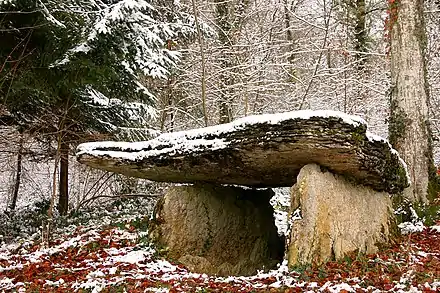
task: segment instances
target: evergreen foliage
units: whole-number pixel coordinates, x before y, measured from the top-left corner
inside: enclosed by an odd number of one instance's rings
[[[72,143],[91,138],[95,134],[108,134],[132,140],[141,140],[151,135],[149,122],[156,115],[154,91],[142,85],[142,79],[164,78],[180,56],[168,45],[178,38],[190,38],[195,31],[193,19],[190,15],[183,13],[180,4],[162,0],[98,0],[0,0],[0,101],[12,118],[12,124],[18,125],[20,130],[38,134],[48,134],[45,139],[58,142],[55,164],[60,164],[59,179],[59,213],[65,215],[68,209],[68,165],[69,149]]]
[[[154,90],[145,88],[141,83],[141,79],[146,77],[163,78],[178,59],[178,53],[168,49],[166,45],[168,41],[181,37],[190,37],[195,30],[191,16],[179,11],[180,7],[166,1],[120,0],[93,1],[85,0],[59,1],[3,0],[0,4],[0,9],[3,13],[0,22],[0,37],[2,41],[0,45],[0,99],[14,117],[18,125],[42,132],[51,132],[60,128],[61,122],[70,134],[79,134],[90,131],[96,131],[100,133],[114,133],[121,129],[133,129],[133,127],[145,127],[150,119],[155,116],[154,99]]]

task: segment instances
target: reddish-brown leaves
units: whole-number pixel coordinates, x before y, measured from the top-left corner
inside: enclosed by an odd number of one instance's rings
[[[176,274],[183,274],[178,278],[161,278],[166,273],[161,271],[156,272],[144,273],[144,268],[148,261],[144,261],[137,264],[122,262],[111,264],[103,264],[101,260],[112,258],[105,250],[112,248],[117,249],[134,246],[134,241],[120,238],[112,228],[109,227],[100,232],[99,236],[92,239],[88,244],[81,247],[69,247],[60,252],[50,255],[42,255],[37,262],[31,262],[23,255],[17,255],[9,259],[0,261],[0,266],[4,268],[22,263],[23,267],[3,271],[0,280],[4,277],[14,279],[14,283],[23,282],[26,290],[42,292],[76,292],[72,286],[75,282],[82,283],[86,282],[88,274],[100,269],[102,275],[98,277],[104,282],[124,278],[121,282],[111,287],[107,287],[101,292],[115,292],[118,287],[123,288],[130,292],[144,292],[146,288],[157,287],[166,287],[171,292],[188,292],[197,291],[197,288],[204,288],[209,292],[304,292],[313,281],[317,289],[327,284],[347,284],[351,286],[359,286],[364,289],[371,286],[381,291],[396,290],[395,286],[401,282],[401,278],[407,277],[407,286],[411,285],[424,292],[434,292],[434,290],[424,286],[426,282],[430,284],[440,279],[440,233],[426,228],[423,232],[401,237],[398,242],[377,254],[365,256],[350,255],[344,261],[330,262],[325,265],[304,270],[301,274],[293,272],[290,275],[300,283],[306,284],[292,287],[272,288],[271,285],[279,280],[274,276],[247,281],[237,279],[232,282],[224,282],[218,281],[214,278],[191,277],[185,276],[186,272],[181,265],[176,266]],[[131,225],[125,230],[131,233],[136,233],[136,228]],[[56,282],[63,279],[57,286],[47,284],[46,280]],[[262,288],[258,289],[252,286],[251,282],[258,282]],[[81,235],[81,228],[72,233],[76,236]],[[134,278],[137,273],[145,276],[141,278]],[[40,247],[34,246],[30,250],[35,251]],[[66,239],[62,239],[53,243],[62,243]],[[344,288],[338,292],[347,292]],[[362,292],[358,287],[357,291]]]

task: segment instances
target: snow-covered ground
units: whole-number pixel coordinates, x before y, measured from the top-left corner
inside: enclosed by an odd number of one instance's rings
[[[16,238],[14,242],[0,245],[0,291],[77,292],[118,292],[191,292],[359,292],[440,292],[440,223],[426,228],[416,217],[412,223],[405,223],[400,226],[405,235],[400,242],[382,253],[362,258],[352,257],[340,262],[332,262],[320,268],[300,267],[293,271],[288,270],[285,262],[281,263],[276,270],[260,272],[248,277],[239,276],[219,277],[190,272],[181,265],[162,259],[147,240],[147,224],[155,199],[136,199],[104,206],[100,205],[90,209],[81,211],[79,215],[65,219],[58,219],[58,228],[54,233],[54,240],[50,248],[40,246],[40,233],[38,229],[32,235]],[[275,209],[275,221],[280,234],[288,235],[288,209],[290,202],[290,188],[277,188],[271,202]]]
[[[276,270],[260,272],[248,277],[239,276],[219,277],[190,272],[181,265],[162,259],[147,240],[147,225],[152,205],[148,202],[128,202],[121,205],[115,205],[99,210],[85,212],[79,217],[68,219],[64,226],[55,231],[55,238],[50,248],[41,247],[38,235],[12,244],[3,244],[0,248],[0,291],[35,292],[81,292],[85,290],[89,292],[124,292],[297,292],[435,292],[440,288],[440,223],[402,237],[400,242],[381,253],[361,258],[355,256],[340,262],[332,262],[319,268],[303,267],[289,272],[285,262],[281,263]],[[277,192],[277,197],[273,201],[278,203],[286,200],[286,190]]]
[[[40,246],[40,230],[22,232],[12,243],[4,244],[0,238],[0,291],[36,292],[119,292],[220,292],[413,292],[440,292],[440,222],[430,227],[426,227],[416,219],[411,223],[400,224],[403,235],[399,242],[378,254],[361,257],[353,256],[339,262],[332,262],[319,268],[299,267],[292,271],[288,270],[285,261],[276,269],[268,272],[259,272],[252,276],[245,277],[241,276],[220,277],[190,272],[180,264],[164,260],[149,243],[147,237],[147,226],[154,200],[144,199],[119,204],[97,205],[88,210],[81,209],[79,215],[67,219],[59,218],[50,248]],[[18,205],[18,211],[50,196],[53,163],[49,162],[36,164],[26,161],[22,191]],[[280,234],[289,235],[288,208],[290,204],[290,188],[278,188],[271,202],[275,209],[275,222]],[[76,205],[95,187],[97,177],[104,181],[103,173],[85,175],[85,171],[76,166],[72,170],[73,198],[77,198]],[[0,178],[4,183],[0,195],[0,209],[5,209],[10,191],[11,176],[15,173],[13,157],[6,175]],[[251,117],[237,123],[237,127],[254,122]],[[354,123],[365,123],[350,117],[344,117]],[[17,226],[24,231],[26,222],[22,222]],[[109,184],[108,191],[115,192]],[[370,135],[370,139],[380,139]]]

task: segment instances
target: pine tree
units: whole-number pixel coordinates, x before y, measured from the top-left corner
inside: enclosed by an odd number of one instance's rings
[[[165,0],[148,1],[138,0],[107,0],[103,1],[73,0],[64,1],[58,0],[43,1],[23,0],[0,0],[0,11],[3,11],[0,26],[0,99],[14,118],[14,123],[30,132],[47,135],[53,141],[57,141],[60,154],[60,214],[67,213],[68,195],[67,191],[68,169],[67,165],[70,145],[90,134],[117,134],[137,139],[146,138],[149,120],[156,115],[154,91],[143,86],[140,81],[144,78],[163,78],[175,64],[179,55],[165,46],[168,40],[189,37],[195,32],[192,16],[182,12],[180,7]]]

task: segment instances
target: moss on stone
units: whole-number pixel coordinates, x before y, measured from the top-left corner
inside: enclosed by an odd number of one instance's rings
[[[429,226],[433,225],[436,221],[440,219],[440,207],[439,203],[432,203],[428,204],[421,202],[411,202],[407,199],[401,194],[393,196],[393,207],[396,212],[395,213],[397,224],[404,222],[411,222],[415,220],[413,217],[411,210],[412,208],[416,213],[419,220],[423,221],[424,225]]]
[[[433,138],[429,120],[427,120],[426,122],[425,120],[426,126],[426,128],[428,132],[427,137],[428,135],[428,152],[426,155],[429,161],[429,165],[428,176],[429,176],[427,196],[428,202],[433,202],[439,196],[440,192],[440,178],[437,174],[437,169],[434,164],[433,155]]]
[[[405,137],[407,126],[410,122],[408,117],[404,110],[399,106],[396,100],[391,97],[390,100],[390,112],[391,110],[389,121],[389,141],[392,146],[396,148],[401,140]],[[395,87],[392,91],[397,90]],[[390,95],[393,96],[393,93]]]
[[[353,140],[354,141],[359,144],[363,143],[365,140],[365,133],[357,132],[358,131],[354,131],[351,133],[351,137]]]
[[[398,166],[396,169],[397,179],[402,181],[398,183],[400,184],[398,185],[407,186],[407,188],[410,184],[410,182],[408,182],[407,170],[402,166]]]
[[[440,180],[439,176],[435,175],[434,176],[430,176],[430,178],[428,184],[428,191],[427,196],[428,200],[430,203],[434,201],[435,199],[439,198],[440,190]]]

